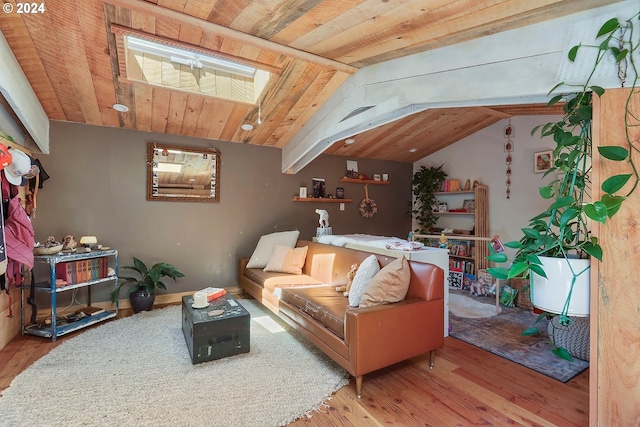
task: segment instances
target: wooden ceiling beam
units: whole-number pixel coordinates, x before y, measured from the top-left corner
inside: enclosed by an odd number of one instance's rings
[[[182,24],[201,29],[202,31],[215,33],[240,42],[256,46],[262,49],[269,50],[287,56],[321,65],[325,67],[352,74],[358,71],[358,68],[304,51],[257,37],[188,15],[140,0],[109,0],[108,3],[134,11],[151,15],[164,19],[178,22]]]

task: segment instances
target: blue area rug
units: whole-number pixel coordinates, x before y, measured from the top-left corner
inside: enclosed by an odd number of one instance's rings
[[[570,362],[556,356],[551,352],[552,348],[547,332],[548,321],[544,319],[536,324],[537,315],[527,310],[516,308],[504,308],[501,314],[487,318],[463,318],[450,314],[451,336],[560,381],[566,382],[583,371],[590,366],[588,362],[575,358]],[[526,337],[522,335],[522,331],[534,325],[542,331],[538,335]],[[479,296],[478,300],[486,299]]]

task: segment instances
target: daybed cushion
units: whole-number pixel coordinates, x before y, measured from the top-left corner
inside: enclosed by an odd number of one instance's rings
[[[371,280],[380,270],[379,263],[375,255],[371,255],[362,262],[358,268],[349,291],[348,301],[350,306],[357,307],[360,305],[360,301],[365,289]]]
[[[264,269],[265,272],[276,272],[294,274],[301,274],[305,262],[308,246],[292,248],[281,245],[275,245],[273,253],[269,261]]]
[[[295,247],[299,234],[299,230],[292,230],[294,231],[277,232],[261,236],[261,237],[246,267],[247,268],[265,268],[270,259],[277,244],[291,248]]]
[[[322,282],[310,276],[302,274],[298,275],[278,273],[276,272],[265,272],[261,269],[245,269],[245,276],[251,280],[261,285],[272,294],[276,288],[283,288],[297,286],[317,285],[322,284]]]
[[[382,268],[372,279],[365,289],[360,302],[360,307],[368,307],[383,304],[395,303],[404,300],[406,296],[410,282],[411,274],[409,263],[404,257],[400,257]]]
[[[341,292],[337,292],[334,286],[328,285],[323,286],[315,286],[300,288],[292,288],[282,289],[281,300],[296,308],[301,312],[312,318],[330,330],[342,339],[345,339],[344,324],[345,311],[348,309],[348,299],[344,297]]]

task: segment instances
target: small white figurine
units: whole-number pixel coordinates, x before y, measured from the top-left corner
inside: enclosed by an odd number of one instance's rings
[[[316,209],[315,212],[320,215],[319,220],[320,229],[321,228],[328,228],[329,226],[329,215],[327,211],[326,210]]]

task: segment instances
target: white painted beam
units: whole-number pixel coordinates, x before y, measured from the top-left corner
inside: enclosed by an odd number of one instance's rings
[[[25,136],[22,129],[14,119],[13,115],[2,105],[0,103],[0,130],[5,134],[11,136],[20,146],[25,146]],[[6,140],[1,142],[6,143]]]
[[[49,120],[44,110],[37,97],[9,46],[2,32],[0,31],[0,73],[0,91],[42,152],[48,155],[49,151]]]
[[[630,0],[521,28],[494,34],[478,39],[362,68],[345,82],[342,86],[282,150],[282,172],[295,174],[335,142],[416,112],[431,108],[502,105],[511,104],[545,103],[549,98],[547,93],[559,81],[576,82],[583,81],[592,63],[582,59],[576,64],[568,63],[566,54],[573,45],[593,39],[601,24],[611,17],[629,18],[638,12],[637,0]],[[595,76],[593,83],[606,88],[619,87],[615,66]],[[350,112],[363,107],[373,107],[361,114],[343,120]]]

